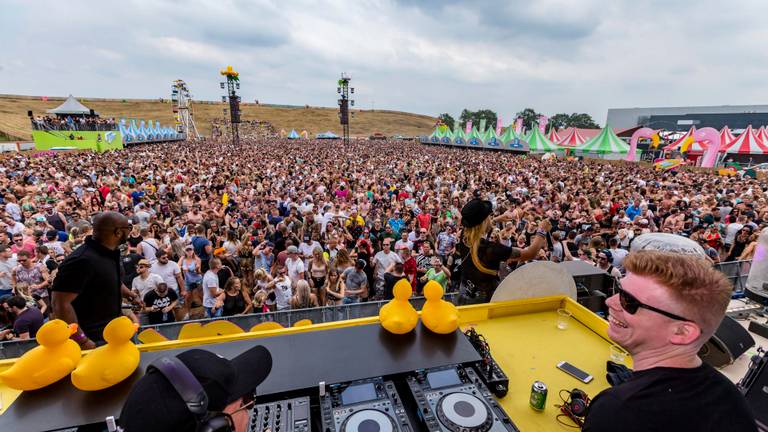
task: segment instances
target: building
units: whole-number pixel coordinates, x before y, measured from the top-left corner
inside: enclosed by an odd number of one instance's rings
[[[721,106],[678,107],[626,108],[613,108],[608,110],[606,123],[612,127],[619,129],[629,128],[639,125],[646,126],[656,129],[687,131],[692,125],[698,128],[705,127],[712,127],[719,130],[726,125],[735,130],[744,129],[750,124],[755,128],[768,124],[768,105],[723,105]]]

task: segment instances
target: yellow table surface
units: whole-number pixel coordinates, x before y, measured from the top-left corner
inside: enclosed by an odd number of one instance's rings
[[[564,389],[582,388],[591,398],[609,386],[605,377],[605,368],[611,343],[607,336],[607,322],[564,295],[460,307],[460,323],[462,330],[472,326],[488,340],[494,358],[510,379],[509,393],[498,401],[518,427],[524,432],[570,429],[559,425],[554,418],[560,412],[553,404],[561,402],[557,391]],[[195,339],[168,341],[139,345],[140,351],[152,351],[201,345],[350,326],[377,323],[379,317],[370,317],[301,327]],[[538,412],[528,407],[531,386],[535,380],[544,381],[549,391],[544,412]],[[566,361],[593,375],[594,380],[587,385],[556,369],[556,363]],[[0,415],[6,410],[21,392],[0,384]],[[567,330],[560,330],[556,328],[557,309],[563,307],[573,313]],[[13,365],[14,359],[0,361],[0,372]],[[631,358],[627,364],[631,368]]]
[[[573,317],[565,331],[556,328],[556,310],[493,318],[463,325],[463,330],[471,326],[486,337],[494,357],[509,378],[509,393],[498,401],[510,417],[522,431],[538,431],[557,430],[562,427],[556,422],[555,416],[561,412],[554,404],[560,404],[559,390],[580,388],[592,397],[609,386],[605,376],[606,362],[609,358],[611,343]],[[537,380],[544,382],[549,390],[545,408],[541,413],[530,408],[529,401],[532,383]],[[594,379],[586,385],[556,368],[559,361],[566,361],[592,375]],[[571,423],[567,418],[561,418],[565,422]]]

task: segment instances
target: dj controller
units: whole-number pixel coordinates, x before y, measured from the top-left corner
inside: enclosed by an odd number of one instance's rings
[[[249,432],[472,432],[516,432],[517,428],[498,403],[473,366],[468,364],[418,370],[394,376],[376,377],[347,382],[330,384],[320,383],[319,388],[309,389],[305,392],[293,392],[280,400],[280,395],[273,395],[274,401],[255,406],[250,414]]]

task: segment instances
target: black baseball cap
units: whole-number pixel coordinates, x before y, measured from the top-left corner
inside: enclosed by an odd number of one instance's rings
[[[477,198],[469,201],[461,210],[461,214],[462,218],[461,223],[463,227],[470,228],[479,225],[492,213],[492,204],[490,201],[478,199]]]
[[[199,382],[208,397],[208,412],[222,412],[226,406],[242,397],[253,393],[269,374],[272,367],[272,356],[264,346],[256,346],[229,360],[209,351],[198,349],[192,349],[181,353],[176,356],[190,371]],[[148,368],[146,374],[135,383],[123,407],[119,420],[121,426],[126,432],[183,431],[196,430],[197,418],[189,409],[177,391],[158,369]]]

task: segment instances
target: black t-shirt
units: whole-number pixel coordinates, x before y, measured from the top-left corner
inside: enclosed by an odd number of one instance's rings
[[[103,341],[103,329],[111,320],[122,315],[121,306],[122,301],[121,290],[121,263],[119,250],[110,250],[88,236],[83,244],[66,257],[59,267],[57,275],[53,283],[52,291],[70,292],[79,294],[72,303],[78,319],[78,323],[88,337],[95,342]]]
[[[173,289],[167,289],[166,293],[162,296],[153,289],[145,295],[143,301],[147,307],[153,307],[157,308],[157,311],[147,313],[150,324],[159,324],[171,322],[175,322],[173,310],[163,314],[162,309],[168,306],[178,299],[178,296]]]
[[[636,372],[630,380],[618,386],[603,391],[591,401],[583,432],[619,431],[626,432],[680,431],[703,432],[708,431],[751,432],[757,430],[751,411],[744,398],[734,384],[708,364],[704,363],[699,367],[687,369],[662,367]]]
[[[29,338],[31,339],[35,338],[37,331],[43,324],[43,315],[36,307],[28,307],[27,309],[19,314],[14,321],[13,326],[14,332],[17,336],[24,333],[29,333]]]
[[[242,313],[246,306],[246,303],[244,298],[242,292],[238,292],[234,295],[225,294],[225,299],[223,305],[223,316],[232,316],[237,314]]]
[[[480,271],[475,265],[470,254],[469,247],[462,242],[457,245],[457,250],[462,256],[461,270],[463,280],[467,281],[471,281],[473,285],[489,299],[499,282],[498,274],[490,274]],[[494,271],[498,271],[500,264],[510,258],[513,248],[494,242],[490,242],[482,238],[478,247],[478,257],[482,265],[488,269]]]
[[[406,279],[406,276],[404,275],[397,276],[391,273],[384,273],[384,281],[383,292],[384,300],[389,300],[393,299],[393,288],[396,282],[402,279]]]
[[[131,252],[121,257],[121,260],[123,268],[123,273],[124,275],[122,281],[127,287],[131,287],[132,282],[134,278],[138,275],[136,267],[138,263],[143,257],[136,253]]]

